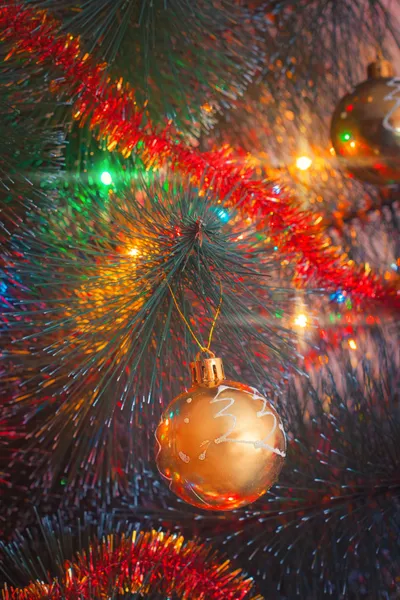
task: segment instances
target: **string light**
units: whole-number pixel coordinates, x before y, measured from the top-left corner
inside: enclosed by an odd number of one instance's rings
[[[304,171],[309,169],[312,164],[312,159],[307,156],[300,156],[302,157],[298,157],[296,161],[296,165],[298,169]]]
[[[313,277],[324,284],[341,284],[358,302],[369,298],[394,306],[398,311],[400,304],[396,286],[370,273],[360,278],[358,268],[353,261],[347,261],[338,248],[332,248],[322,230],[312,236],[313,242],[310,248],[309,228],[314,226],[315,214],[295,209],[290,199],[282,198],[277,211],[276,198],[270,198],[263,181],[255,181],[252,167],[243,171],[229,155],[220,150],[203,153],[182,143],[177,144],[175,138],[171,137],[168,127],[156,134],[151,126],[142,128],[143,114],[137,110],[133,92],[127,87],[111,84],[104,87],[104,65],[93,65],[88,54],[83,54],[78,39],[59,34],[59,23],[44,12],[21,7],[13,1],[0,9],[0,23],[4,41],[10,42],[13,46],[13,52],[35,57],[35,61],[56,60],[61,74],[50,83],[51,90],[59,93],[65,88],[86,82],[72,108],[74,117],[96,126],[98,137],[109,142],[109,147],[116,148],[126,157],[135,151],[147,167],[161,166],[170,160],[179,172],[190,177],[192,181],[203,182],[204,168],[222,185],[221,196],[232,205],[240,204],[241,211],[247,219],[249,211],[258,210],[259,226],[268,225],[272,239],[282,239],[281,233],[283,229],[288,233],[280,244],[283,252],[298,254],[296,261],[302,269],[306,268],[308,278]],[[312,160],[305,155],[298,158],[298,170],[305,170],[311,166]],[[344,130],[340,135],[341,141],[351,141],[352,132]],[[104,89],[100,100],[98,92],[100,85]],[[127,120],[126,114],[133,114],[136,118]],[[271,210],[275,218],[270,219]],[[47,42],[43,44],[44,36]]]
[[[229,214],[226,210],[222,209],[217,210],[217,214],[221,221],[226,222],[230,221],[229,220]]]
[[[112,178],[111,174],[107,171],[105,171],[102,173],[100,178],[102,183],[107,186],[112,184]]]
[[[343,132],[340,136],[343,142],[347,142],[351,140],[352,136],[351,137],[351,133],[347,132]]]
[[[350,348],[353,350],[356,350],[357,349],[357,345],[354,339],[350,339],[348,343]]]
[[[306,315],[302,313],[296,316],[294,323],[299,327],[304,328],[307,326],[308,320]]]
[[[346,300],[346,296],[343,292],[339,290],[340,291],[335,292],[330,295],[330,300],[333,301],[334,301],[340,304],[345,302]]]

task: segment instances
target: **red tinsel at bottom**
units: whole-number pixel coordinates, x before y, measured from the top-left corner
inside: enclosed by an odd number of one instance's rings
[[[217,555],[204,545],[195,541],[185,542],[181,536],[152,531],[147,533],[141,532],[128,538],[109,535],[104,541],[94,541],[87,552],[80,553],[75,560],[65,562],[63,576],[46,583],[38,580],[23,589],[4,588],[2,600],[81,600],[99,598],[114,598],[126,595],[137,594],[147,597],[156,593],[163,597],[172,596],[184,599],[233,600],[262,600],[260,596],[254,595],[252,580],[244,577],[239,570],[232,571],[228,560],[220,563]]]

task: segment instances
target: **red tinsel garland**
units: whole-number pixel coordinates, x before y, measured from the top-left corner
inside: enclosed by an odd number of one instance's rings
[[[128,538],[111,535],[101,542],[93,542],[88,552],[79,554],[75,560],[65,562],[63,576],[55,579],[50,583],[35,581],[25,588],[5,588],[2,593],[3,600],[92,600],[96,598],[114,598],[126,595],[130,597],[136,593],[146,597],[154,592],[165,597],[173,594],[180,598],[219,600],[262,600],[261,596],[255,595],[252,580],[244,578],[240,570],[232,571],[228,560],[222,563],[216,561],[216,556],[203,544],[193,541],[185,542],[182,537],[153,531],[149,533],[140,532]]]
[[[58,67],[63,76],[54,78],[50,84],[53,92],[74,99],[73,116],[82,123],[89,122],[101,138],[107,139],[108,150],[118,150],[126,157],[134,150],[139,153],[147,166],[160,165],[168,161],[173,168],[199,182],[217,186],[222,199],[227,204],[237,206],[243,215],[255,218],[259,228],[267,233],[282,254],[290,254],[296,262],[298,279],[302,282],[307,281],[330,292],[343,290],[351,294],[354,302],[374,300],[396,309],[400,309],[400,298],[398,286],[387,283],[362,267],[357,267],[338,249],[333,247],[319,224],[322,219],[311,212],[297,210],[288,198],[273,193],[263,181],[255,180],[253,170],[240,167],[226,148],[206,153],[195,150],[173,135],[168,125],[160,134],[155,132],[145,116],[136,106],[133,92],[128,85],[121,81],[113,83],[104,74],[104,66],[91,64],[89,55],[82,52],[78,40],[69,35],[59,35],[59,23],[42,11],[37,11],[11,2],[0,8],[0,21],[1,39],[12,44],[12,53],[24,53],[32,60],[39,63],[47,60]]]

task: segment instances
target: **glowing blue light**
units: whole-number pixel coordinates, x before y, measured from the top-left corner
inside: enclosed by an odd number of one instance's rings
[[[217,214],[221,221],[225,222],[229,221],[230,216],[228,212],[227,211],[223,209],[219,209],[217,212]]]
[[[398,270],[398,267],[396,263],[391,263],[391,268],[396,271]]]
[[[333,301],[334,301],[340,304],[344,302],[345,302],[346,298],[345,294],[341,291],[337,291],[339,292],[335,292],[330,295],[330,300]]]
[[[274,193],[279,194],[281,191],[281,187],[278,185],[274,185],[272,189]]]

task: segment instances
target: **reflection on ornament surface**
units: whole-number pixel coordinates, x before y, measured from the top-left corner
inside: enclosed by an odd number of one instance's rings
[[[286,440],[282,424],[279,416],[268,400],[261,396],[256,389],[225,379],[213,386],[196,385],[172,401],[166,410],[156,432],[158,445],[157,464],[161,474],[170,482],[170,489],[186,502],[206,510],[231,510],[251,503],[265,493],[276,481],[283,465],[286,452]]]
[[[331,129],[332,143],[339,161],[345,169],[356,178],[366,182],[381,185],[390,185],[400,182],[400,78],[392,77],[393,71],[390,64],[385,61],[379,61],[369,66],[369,78],[354,89],[352,93],[346,95],[339,103],[332,118]]]

